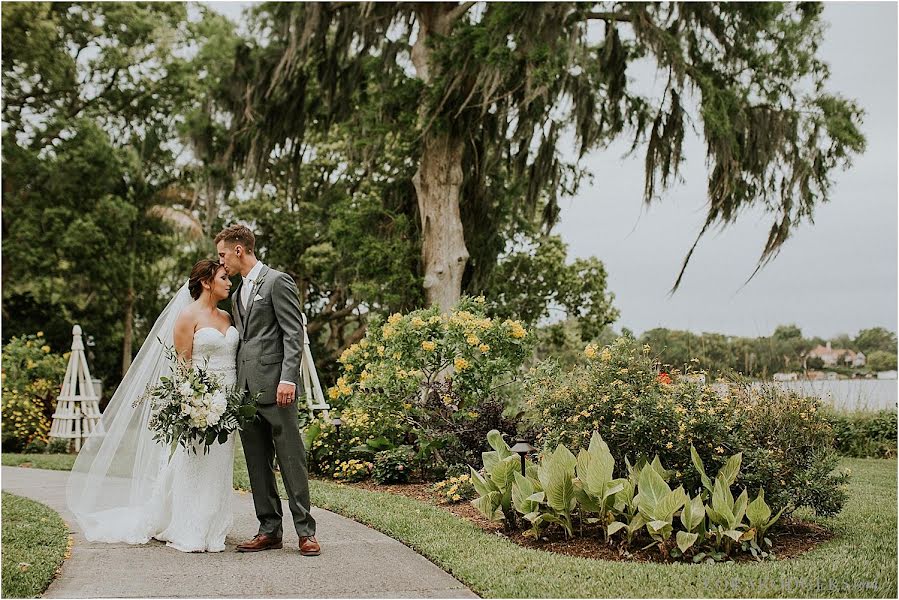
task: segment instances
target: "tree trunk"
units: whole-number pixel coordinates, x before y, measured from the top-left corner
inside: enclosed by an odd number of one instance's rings
[[[135,297],[135,293],[133,287],[128,290],[126,295],[123,318],[124,320],[124,329],[122,357],[122,378],[126,374],[131,364],[132,358],[133,326],[133,314]]]
[[[463,177],[462,164],[464,141],[447,132],[431,129],[424,132],[419,167],[413,178],[422,226],[422,257],[425,295],[428,306],[437,306],[445,313],[458,302],[461,295],[462,277],[469,255],[465,242],[459,204]],[[432,33],[441,36],[449,35],[454,22],[468,8],[454,3],[429,3],[419,5],[417,12],[419,29],[411,56],[418,77],[426,84],[432,79],[431,51],[428,40]],[[419,114],[419,126],[425,128],[432,117],[423,101]]]
[[[441,311],[446,312],[457,303],[461,295],[462,277],[469,255],[465,242],[459,204],[462,179],[462,142],[447,135],[425,135],[419,167],[413,179],[416,190],[422,228],[422,258],[424,270],[424,285],[427,305],[440,307]]]

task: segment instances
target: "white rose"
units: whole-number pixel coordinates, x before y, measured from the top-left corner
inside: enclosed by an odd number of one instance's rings
[[[215,407],[221,407],[222,412],[227,406],[227,399],[223,391],[219,391],[212,395],[212,405]]]
[[[206,419],[207,423],[211,426],[216,425],[219,421],[222,415],[215,412],[210,412]]]
[[[183,397],[191,397],[193,392],[191,385],[189,381],[185,381],[179,386],[178,390]]]

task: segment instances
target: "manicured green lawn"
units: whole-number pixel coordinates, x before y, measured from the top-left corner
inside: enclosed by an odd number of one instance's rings
[[[46,589],[63,561],[67,548],[68,528],[56,512],[40,503],[3,492],[2,497],[2,597],[25,598],[37,597]]]
[[[553,554],[523,548],[499,536],[489,534],[443,510],[402,496],[360,490],[327,481],[311,481],[313,504],[362,522],[408,545],[449,572],[481,596],[494,597],[897,597],[897,460],[845,459],[842,464],[853,470],[849,501],[839,517],[821,520],[803,512],[801,517],[819,522],[834,531],[837,537],[797,559],[759,563],[703,565],[683,564],[667,565],[598,561]],[[246,471],[239,445],[235,461],[234,484],[237,489],[249,489]],[[65,462],[57,456],[28,455],[34,467],[64,468]],[[22,463],[17,455],[3,455],[3,465]]]

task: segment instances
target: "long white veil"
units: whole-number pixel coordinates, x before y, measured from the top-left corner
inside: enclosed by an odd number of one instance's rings
[[[148,427],[149,401],[134,407],[132,403],[161,378],[171,373],[171,362],[166,358],[164,344],[172,347],[174,325],[180,313],[192,300],[185,282],[158,317],[144,343],[102,415],[100,424],[86,441],[76,459],[67,484],[67,503],[87,539],[94,541],[141,543],[147,539],[148,506],[157,480],[168,459],[168,449],[154,441],[152,432]]]

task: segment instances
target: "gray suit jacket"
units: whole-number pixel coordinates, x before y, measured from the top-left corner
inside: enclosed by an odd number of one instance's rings
[[[232,315],[241,340],[237,355],[237,384],[240,389],[248,389],[251,395],[261,392],[257,403],[264,404],[276,403],[276,391],[280,380],[296,383],[296,398],[300,396],[300,365],[303,351],[304,335],[298,291],[293,279],[286,274],[264,266],[252,290],[248,309],[244,310],[241,301],[242,280],[232,295]]]

